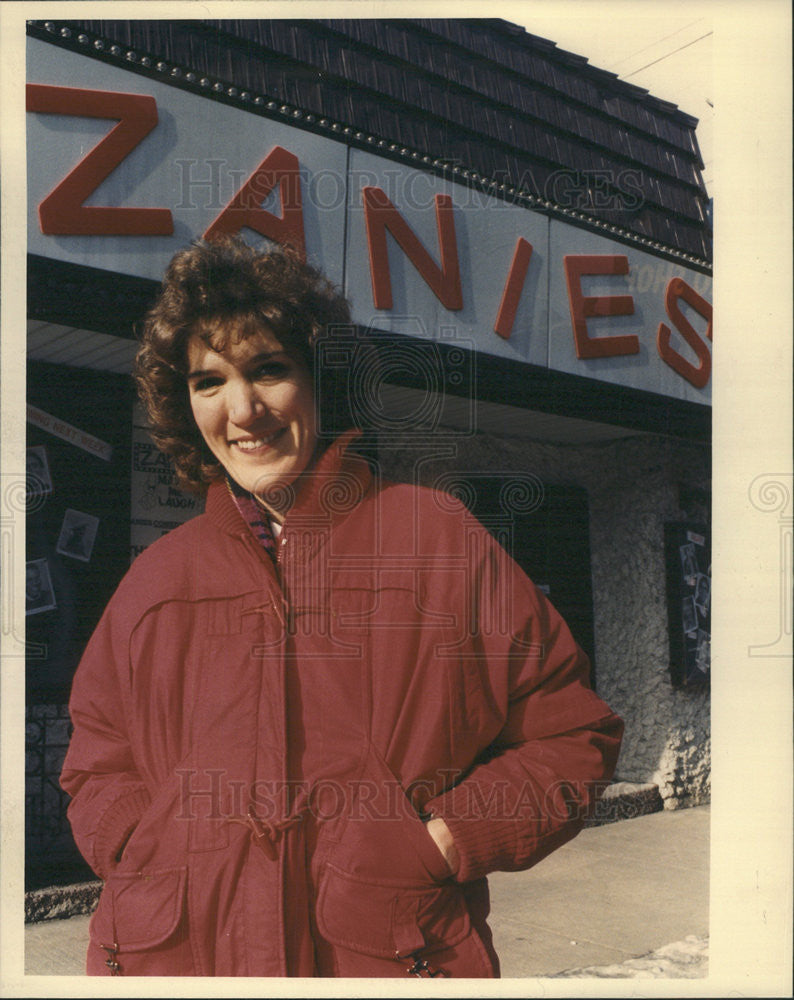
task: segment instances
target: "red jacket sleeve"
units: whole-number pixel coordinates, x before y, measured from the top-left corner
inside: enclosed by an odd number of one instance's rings
[[[499,735],[456,786],[426,803],[426,810],[446,820],[461,859],[455,879],[463,883],[496,870],[526,870],[577,834],[615,770],[624,724],[589,687],[589,663],[557,611],[500,547],[487,541],[474,585],[477,620],[473,623],[478,652],[486,661],[493,694],[502,703],[506,721]]]
[[[89,864],[98,875],[105,877],[114,865],[118,854],[150,802],[150,796],[136,768],[126,722],[127,696],[121,681],[128,658],[125,630],[113,626],[113,602],[111,602],[89,643],[77,671],[70,700],[70,713],[74,730],[61,774],[61,786],[73,798],[67,809],[76,843]]]

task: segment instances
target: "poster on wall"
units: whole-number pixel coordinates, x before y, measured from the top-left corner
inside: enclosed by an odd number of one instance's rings
[[[711,570],[710,538],[708,528],[702,524],[670,523],[665,526],[665,545],[667,576],[668,620],[671,678],[675,687],[702,687],[710,681],[710,644],[711,632],[710,609]]]
[[[157,538],[202,512],[204,502],[199,498],[181,490],[170,460],[156,448],[147,431],[145,418],[140,408],[136,405],[133,418],[133,427],[131,485],[130,556],[132,560]]]
[[[27,493],[30,498],[49,494],[52,490],[52,480],[46,446],[38,445],[26,448],[26,487]]]

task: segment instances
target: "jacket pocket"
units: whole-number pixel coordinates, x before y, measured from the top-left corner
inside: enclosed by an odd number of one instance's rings
[[[350,785],[350,807],[343,827],[329,859],[338,869],[368,883],[420,889],[440,885],[452,876],[444,857],[411,803],[399,779],[395,776],[374,746],[371,745],[361,772]]]
[[[454,947],[472,932],[469,915],[461,889],[453,883],[433,887],[413,888],[375,883],[354,876],[329,863],[324,868],[317,904],[317,922],[319,930],[331,944],[377,958],[395,959],[399,956],[409,956],[419,951],[424,955],[440,949]]]
[[[90,924],[89,974],[168,974],[189,974],[184,970],[185,954],[176,959],[186,941],[185,907],[186,867],[111,873],[106,881],[99,904]],[[148,954],[142,963],[143,953]]]

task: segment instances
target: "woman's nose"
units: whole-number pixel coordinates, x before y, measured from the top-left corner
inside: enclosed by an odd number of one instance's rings
[[[229,419],[238,426],[244,426],[261,416],[265,412],[266,406],[257,391],[257,387],[246,381],[242,381],[229,387],[230,394],[229,405]]]

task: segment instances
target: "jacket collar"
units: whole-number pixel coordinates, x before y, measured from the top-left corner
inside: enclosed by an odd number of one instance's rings
[[[296,495],[285,520],[286,525],[296,520],[311,519],[331,513],[343,515],[350,512],[366,493],[371,481],[371,471],[365,459],[350,450],[350,445],[362,434],[359,430],[353,429],[346,432],[329,445],[315,464],[297,480]],[[220,529],[231,534],[245,534],[249,529],[233,500],[225,481],[221,479],[211,484],[206,499],[205,512]]]

